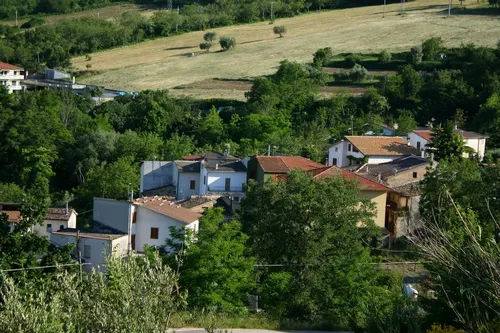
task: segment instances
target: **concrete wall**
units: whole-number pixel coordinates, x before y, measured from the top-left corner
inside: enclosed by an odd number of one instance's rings
[[[354,147],[348,140],[344,140],[332,146],[329,149],[328,165],[330,166],[334,165],[333,160],[336,159],[337,161],[335,165],[339,167],[346,167],[350,165],[350,161],[347,156],[349,155],[358,158],[363,158],[364,156],[362,153],[354,151]],[[349,150],[349,145],[351,146],[351,150]]]
[[[410,169],[405,171],[399,172],[394,176],[388,177],[386,181],[390,187],[401,186],[413,182],[423,179],[425,175],[428,171],[427,169],[428,165],[423,165],[418,167]],[[418,177],[414,178],[413,175],[416,171]]]
[[[111,199],[99,198],[94,198],[93,213],[93,220],[115,229],[121,232],[128,233],[130,232],[129,228],[130,228],[133,209],[134,206],[130,203],[125,201],[119,201]]]
[[[385,221],[387,197],[387,193],[378,191],[366,191],[362,190],[360,193],[362,197],[368,199],[375,204],[376,210],[376,215],[374,219],[375,224],[380,227],[385,227]]]
[[[410,145],[416,148],[417,148],[417,143],[420,142],[420,149],[424,149],[424,151],[427,147],[428,141],[416,134],[412,132],[411,132],[407,134],[407,135]]]
[[[231,192],[243,192],[243,184],[246,184],[247,180],[247,172],[212,172],[214,171],[208,173],[208,184],[210,192],[225,192],[225,178],[231,178],[230,187]]]
[[[38,224],[33,227],[33,231],[39,235],[42,236],[49,237],[51,231],[57,231],[66,228],[76,228],[76,215],[73,211],[68,220],[69,221],[59,220],[44,220],[43,225]],[[50,223],[51,227],[50,232],[48,230],[48,226]]]
[[[140,192],[165,186],[170,185],[176,185],[177,179],[177,168],[174,162],[168,161],[144,161],[141,166],[141,170]]]
[[[23,90],[24,88],[21,84],[21,80],[25,79],[24,78],[24,71],[20,70],[7,70],[3,69],[5,70],[0,70],[0,85],[6,86],[7,90],[11,93],[15,91]]]
[[[180,172],[178,178],[177,199],[181,200],[191,196],[200,194],[200,173]],[[195,189],[190,189],[190,184],[191,180],[195,180]]]
[[[170,236],[169,226],[173,226],[180,228],[188,227],[185,223],[174,219],[162,214],[141,206],[137,206],[137,218],[135,238],[136,251],[140,252],[144,252],[144,245],[155,246],[161,247],[165,245],[166,239],[171,237]],[[151,228],[159,228],[159,235],[158,239],[151,239]],[[198,230],[198,222],[194,222],[189,227]]]

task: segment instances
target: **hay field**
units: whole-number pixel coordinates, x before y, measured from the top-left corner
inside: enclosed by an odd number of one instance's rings
[[[153,6],[140,5],[132,4],[119,4],[106,7],[100,8],[81,11],[68,14],[42,16],[43,19],[47,21],[47,24],[53,24],[59,22],[57,21],[85,17],[94,17],[98,18],[112,19],[121,16],[124,12],[131,11],[136,11],[147,17],[151,17],[156,10]],[[15,26],[15,20],[11,20],[7,21],[0,21],[0,23],[6,25]],[[19,26],[28,21],[30,19],[19,19],[18,24]]]
[[[321,47],[332,47],[335,53],[346,52],[377,52],[384,49],[395,51],[406,50],[432,36],[442,36],[446,46],[457,46],[461,43],[473,42],[479,45],[494,46],[500,37],[500,16],[494,16],[458,14],[446,19],[447,0],[418,0],[406,4],[406,15],[399,15],[400,4],[387,5],[386,17],[382,19],[382,6],[366,7],[306,14],[297,17],[278,20],[275,24],[285,25],[288,29],[288,34],[283,38],[277,38],[272,31],[273,26],[266,22],[213,29],[220,36],[229,35],[235,37],[238,44],[235,50],[220,53],[216,47],[209,53],[200,52],[198,47],[204,32],[196,32],[144,42],[139,44],[92,54],[92,70],[99,71],[99,74],[80,79],[79,82],[103,85],[110,88],[137,91],[148,89],[162,89],[199,82],[214,78],[236,79],[257,77],[275,72],[279,62],[285,59],[303,62],[310,61],[314,52]],[[75,69],[84,70],[87,63],[83,57],[73,59]],[[188,88],[176,93],[189,94]]]

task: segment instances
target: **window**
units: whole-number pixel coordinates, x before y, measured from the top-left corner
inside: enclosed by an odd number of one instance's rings
[[[66,227],[64,225],[60,225],[59,231],[60,230],[62,230]]]
[[[417,172],[413,172],[413,178],[417,178],[418,175]]]
[[[135,224],[136,222],[136,212],[132,212],[132,224]]]
[[[354,146],[353,147],[353,152],[358,152],[359,154],[359,150]]]
[[[46,227],[47,232],[52,232],[52,224],[47,224],[47,229]]]
[[[337,166],[337,160],[338,159],[334,158],[332,160],[332,166]]]
[[[193,190],[194,190],[196,185],[194,184],[196,183],[195,180],[191,180],[190,183],[190,189]]]
[[[84,245],[84,258],[86,259],[90,259],[91,257],[91,246],[89,245]]]
[[[338,152],[338,147],[335,147],[335,152]]]
[[[235,202],[239,202],[240,201],[240,197],[236,196],[234,196],[233,199]]]
[[[150,237],[152,239],[158,239],[159,237],[159,229],[157,228],[151,228]]]
[[[417,145],[416,146],[417,150],[419,150],[420,152],[421,146],[421,142],[419,141],[417,141]]]
[[[352,145],[350,144],[348,144],[348,151],[352,151]]]
[[[131,235],[131,246],[132,250],[135,250],[135,239],[136,235]]]
[[[230,191],[231,178],[225,178],[225,191]]]

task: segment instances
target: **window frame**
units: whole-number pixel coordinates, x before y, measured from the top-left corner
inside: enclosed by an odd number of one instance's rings
[[[150,230],[150,239],[158,240],[159,238],[159,228],[155,227],[151,227]]]
[[[194,180],[190,180],[190,190],[195,190],[196,188],[196,181]]]

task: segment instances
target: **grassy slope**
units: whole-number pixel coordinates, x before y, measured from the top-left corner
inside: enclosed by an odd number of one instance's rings
[[[281,60],[310,61],[314,51],[321,47],[331,46],[335,52],[374,52],[386,49],[394,51],[406,50],[432,36],[441,36],[447,46],[456,46],[462,43],[473,42],[480,45],[494,46],[500,35],[500,22],[497,16],[465,15],[456,15],[449,19],[444,16],[448,0],[419,0],[407,4],[407,15],[403,16],[399,15],[399,4],[387,6],[386,18],[382,20],[382,6],[357,8],[308,14],[276,21],[289,29],[285,38],[277,38],[272,32],[272,26],[267,22],[214,29],[220,36],[227,35],[234,36],[238,43],[237,49],[227,52],[220,52],[200,53],[198,47],[204,32],[194,32],[93,54],[92,69],[102,73],[79,80],[83,82],[100,84],[110,88],[138,91],[145,89],[161,89],[190,84],[212,78],[249,78],[273,73]],[[72,59],[76,68],[82,70],[87,62],[82,56]]]

